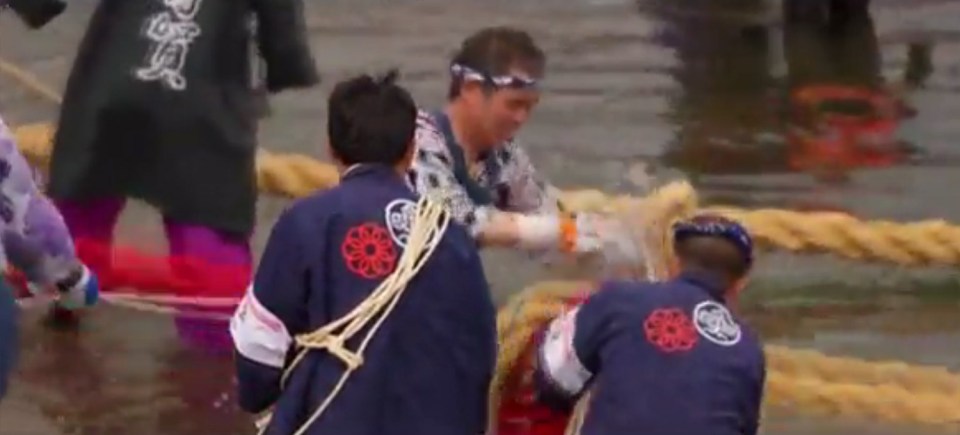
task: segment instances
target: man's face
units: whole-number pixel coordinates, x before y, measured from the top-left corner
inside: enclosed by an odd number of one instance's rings
[[[479,129],[485,134],[487,142],[495,146],[503,143],[514,136],[529,118],[540,99],[540,91],[533,88],[515,88],[511,87],[495,88],[490,88],[479,82],[468,82],[464,87],[462,95],[468,104],[471,114],[479,125]]]

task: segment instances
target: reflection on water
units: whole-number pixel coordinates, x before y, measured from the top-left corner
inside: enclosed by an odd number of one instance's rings
[[[843,26],[815,21],[796,23],[773,19],[772,3],[759,0],[693,0],[674,2],[655,0],[631,4],[559,2],[516,3],[516,10],[496,11],[464,1],[432,6],[370,4],[362,11],[333,2],[312,6],[311,26],[320,64],[331,79],[387,61],[403,64],[407,81],[421,100],[441,101],[442,53],[480,22],[512,20],[533,29],[551,54],[550,92],[525,137],[540,165],[563,186],[582,183],[609,188],[621,173],[639,179],[667,165],[693,180],[707,202],[767,207],[849,209],[855,213],[905,219],[940,216],[960,222],[956,197],[933,187],[956,183],[956,152],[960,54],[955,24],[960,18],[960,1],[916,0],[909,9],[894,1],[874,0],[874,17],[851,15]],[[17,389],[8,401],[38,408],[41,415],[17,414],[24,427],[41,419],[57,428],[37,433],[179,435],[252,432],[249,420],[232,403],[231,359],[183,346],[169,317],[104,306],[84,318],[78,328],[44,327],[42,310],[32,309],[25,318],[24,352]],[[960,285],[952,278],[882,285],[869,279],[859,283],[801,283],[810,269],[785,261],[767,263],[764,279],[749,291],[743,309],[769,341],[821,349],[832,353],[946,365],[960,370]],[[285,133],[282,144],[271,134],[268,144],[313,153],[321,90],[279,98],[266,128]],[[69,65],[62,56],[87,16],[77,11],[29,50],[9,45],[15,33],[6,18],[0,19],[0,53],[13,53],[42,73]],[[768,419],[766,434],[835,434],[958,433],[776,413]],[[15,92],[0,78],[1,110],[18,121],[44,119],[39,103]],[[517,263],[508,261],[502,272],[491,275],[496,288],[519,289]],[[633,171],[620,170],[636,155],[649,166]],[[279,207],[269,202],[264,223],[268,226]],[[11,417],[2,413],[0,433],[25,433],[7,430]],[[830,263],[832,277],[848,270]],[[87,12],[93,2],[77,2]]]
[[[921,85],[931,66],[928,47],[912,44],[905,83],[888,83],[881,74],[880,50],[872,17],[868,15],[849,15],[841,23],[823,20],[788,21],[777,27],[757,25],[748,22],[710,19],[714,16],[704,11],[704,15],[661,13],[659,18],[666,24],[660,40],[675,49],[681,64],[673,74],[684,90],[671,107],[670,116],[680,129],[664,160],[693,174],[751,174],[797,171],[808,173],[823,184],[844,181],[849,170],[904,164],[918,149],[897,137],[897,127],[905,115],[914,115],[896,91]],[[766,4],[760,1],[749,3],[748,11],[761,16]],[[776,71],[777,55],[782,55],[786,71]],[[712,8],[726,9],[726,3],[717,1]]]
[[[177,339],[169,317],[102,307],[83,320],[81,327],[51,326],[42,310],[29,310],[24,337],[25,348],[19,377],[26,387],[21,393],[25,399],[37,404],[44,414],[53,418],[64,433],[93,434],[118,434],[122,433],[196,435],[215,433],[240,434],[250,432],[251,423],[235,406],[232,397],[232,360],[229,355],[217,355],[194,348],[185,348]]]
[[[782,147],[777,144],[779,115],[769,107],[776,102],[776,87],[770,72],[771,33],[767,28],[750,26],[739,20],[718,20],[714,16],[727,10],[726,2],[702,2],[696,12],[667,9],[650,12],[664,24],[659,36],[662,44],[673,49],[679,63],[671,75],[682,88],[682,94],[671,102],[668,118],[679,127],[675,139],[663,157],[666,163],[679,167],[692,174],[756,173],[782,170],[785,166]],[[740,11],[760,15],[764,8],[764,1],[739,1]]]

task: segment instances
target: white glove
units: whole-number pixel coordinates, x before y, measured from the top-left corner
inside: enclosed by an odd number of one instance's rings
[[[633,233],[619,220],[595,214],[583,213],[576,217],[576,237],[572,252],[579,253],[597,253],[603,256],[607,265],[616,268],[643,266],[644,257],[642,246],[642,241],[636,239]]]
[[[582,213],[573,218],[551,215],[524,215],[517,218],[520,243],[520,247],[539,250],[552,249],[575,254],[588,254],[597,253],[603,255],[608,263],[620,264],[625,263],[638,264],[642,259],[641,250],[633,237],[621,222],[596,214]]]

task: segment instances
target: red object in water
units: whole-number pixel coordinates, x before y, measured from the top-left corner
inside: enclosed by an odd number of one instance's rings
[[[904,160],[909,156],[897,143],[895,136],[900,116],[900,106],[896,99],[884,92],[864,87],[836,85],[814,85],[799,89],[793,96],[793,102],[800,113],[811,121],[807,124],[788,133],[788,142],[790,150],[789,165],[795,170],[806,170],[823,169],[841,171],[856,168],[874,168],[891,166]],[[852,114],[835,111],[823,106],[833,103],[858,105],[866,109],[861,113]]]
[[[497,410],[497,435],[563,435],[570,419],[570,414],[557,411],[537,402],[535,396],[532,380],[522,374],[530,370],[533,363],[533,359],[536,355],[536,342],[532,339],[524,350],[520,360],[521,366],[506,381],[503,389],[499,408]]]
[[[243,295],[251,280],[252,268],[250,264],[218,264],[196,257],[162,255],[150,255],[130,247],[114,246],[92,239],[76,239],[75,244],[78,257],[98,275],[102,292],[107,293],[113,290],[134,289],[139,293],[155,293],[185,297],[234,297],[239,300]],[[26,296],[26,281],[22,273],[11,269],[7,271],[6,276],[16,288],[21,289]]]
[[[537,402],[535,390],[530,373],[534,363],[538,346],[536,338],[542,334],[543,330],[535,332],[524,349],[518,361],[505,381],[501,392],[499,408],[495,410],[497,431],[497,435],[563,435],[569,422],[571,414],[558,411]],[[564,302],[567,308],[571,308],[583,302],[590,295],[586,290],[583,294],[570,298]]]

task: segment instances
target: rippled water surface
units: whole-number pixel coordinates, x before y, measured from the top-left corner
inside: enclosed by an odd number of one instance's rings
[[[407,84],[424,105],[440,104],[445,90],[445,57],[465,35],[483,25],[509,23],[530,28],[550,56],[550,74],[542,106],[522,135],[537,163],[560,187],[593,187],[611,191],[642,191],[648,183],[683,177],[694,181],[705,202],[752,207],[840,210],[865,217],[904,220],[940,218],[959,223],[960,148],[960,0],[873,0],[872,19],[837,30],[782,24],[777,4],[755,0],[701,0],[624,2],[599,0],[425,1],[314,0],[308,6],[313,48],[326,80],[319,89],[276,97],[262,133],[265,148],[320,155],[324,96],[332,82],[355,72],[401,66]],[[232,407],[229,359],[181,346],[168,316],[103,306],[85,320],[78,330],[46,327],[41,309],[28,310],[25,317],[24,352],[16,390],[0,411],[0,434],[174,434],[249,433],[249,421]],[[829,353],[941,365],[960,371],[960,286],[953,271],[863,265],[827,257],[808,258],[778,253],[763,256],[758,276],[743,307],[769,342],[816,348]],[[17,63],[58,89],[64,82],[72,55],[95,1],[72,0],[70,11],[49,29],[29,35],[9,16],[0,17],[0,56]],[[764,425],[767,434],[960,434],[960,429],[897,425],[811,414],[799,409],[770,409]],[[10,78],[0,76],[0,111],[14,124],[54,119],[56,106],[26,91]],[[546,274],[532,262],[509,253],[488,253],[489,272],[501,298]],[[157,217],[143,207],[130,207],[119,237],[153,248],[163,248]],[[792,97],[804,90],[822,96],[825,88],[842,89],[871,85],[873,107],[862,98],[825,97],[816,118]],[[258,247],[284,202],[269,198],[262,203]],[[866,118],[877,108],[890,115]]]

